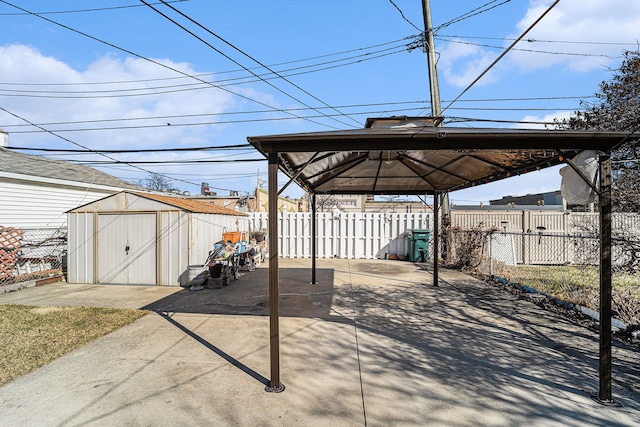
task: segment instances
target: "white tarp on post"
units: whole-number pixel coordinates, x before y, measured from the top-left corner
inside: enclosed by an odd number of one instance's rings
[[[565,166],[559,170],[562,177],[561,188],[561,193],[563,197],[569,204],[576,205],[585,205],[591,203],[595,200],[595,193],[592,187],[570,166]],[[575,166],[593,183],[598,170],[598,160],[595,152],[591,150],[585,150],[576,155],[572,161]]]

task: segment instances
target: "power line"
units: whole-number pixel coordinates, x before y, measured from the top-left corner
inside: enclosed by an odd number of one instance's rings
[[[507,3],[512,0],[505,0],[498,4],[488,7],[490,5],[499,0],[492,0],[483,5],[473,9],[455,18],[440,25],[433,30],[434,36],[441,29],[451,25],[489,11]]]
[[[265,162],[266,158],[253,158],[249,159],[242,159],[220,160],[173,160],[169,161],[165,160],[161,161],[121,161],[117,160],[109,161],[85,161],[69,160],[70,162],[85,165],[96,165],[96,166],[109,164],[110,165],[117,164],[134,165],[182,165],[205,164],[234,163],[257,162]]]
[[[546,43],[569,44],[605,45],[630,46],[637,46],[637,42],[612,42],[590,41],[580,41],[558,40],[550,40],[527,38],[529,39],[524,40],[531,43]],[[490,40],[509,41],[513,41],[517,39],[513,38],[488,37],[484,36],[473,36],[451,35],[438,35],[437,38],[452,38],[473,39]]]
[[[166,6],[181,16],[240,53],[283,80],[310,97],[324,105],[333,109],[337,112],[357,123],[354,119],[332,107],[328,104],[317,97],[286,78],[277,72],[273,70],[225,39],[220,36],[168,3],[164,0],[159,0]],[[181,25],[174,20],[151,5],[144,0],[139,0],[143,3],[156,12],[206,45],[252,74],[275,89],[294,100],[308,107],[308,105],[295,97],[267,81],[259,76],[251,70],[245,67],[204,40],[196,35],[185,27]],[[348,124],[331,117],[335,120],[344,125]]]
[[[141,83],[187,79],[191,79],[193,76],[203,78],[207,76],[236,73],[243,70],[228,70],[209,73],[203,73],[185,76],[177,76],[160,78],[117,81],[89,82],[53,83],[28,83],[0,82],[0,85],[13,86],[81,86],[122,84],[137,83]],[[404,38],[365,47],[300,59],[282,62],[269,65],[272,67],[310,61],[318,59],[347,54],[354,52],[370,50],[376,48],[414,39],[418,36],[408,36]],[[356,58],[370,56],[373,54],[387,51],[393,49],[399,49],[406,50],[407,43],[403,43],[402,45],[378,50],[331,61],[322,62],[314,64],[282,70],[279,72],[285,72],[334,63]],[[224,82],[236,80],[241,78],[220,80],[217,82]],[[261,67],[253,67],[257,69]],[[248,77],[242,77],[243,79]]]
[[[52,126],[79,125],[101,123],[130,122],[139,121],[160,120],[165,121],[169,120],[205,117],[230,116],[274,113],[274,110],[251,110],[247,111],[180,115],[120,118],[74,121],[37,123],[41,126]],[[592,96],[574,96],[503,98],[471,99],[457,101],[461,103],[480,103],[540,101],[571,100],[584,100],[596,97]],[[428,100],[413,101],[342,105],[336,107],[341,109],[350,108],[375,107],[383,107],[416,104],[412,109],[421,108],[427,108]],[[172,126],[204,126],[220,124],[245,123],[271,121],[292,120],[288,118],[269,118],[185,123],[173,123]],[[163,124],[91,128],[62,129],[58,131],[97,131],[108,130],[153,128],[168,126],[164,122]],[[391,109],[385,108],[384,110],[374,111],[358,111],[350,113],[354,115],[385,114],[407,111],[409,108],[401,108]],[[564,107],[549,108],[523,107],[516,109],[525,111],[530,110],[580,110],[580,108],[572,107],[568,108]],[[7,130],[33,126],[29,124],[6,124],[0,124],[3,129]],[[483,108],[479,107],[459,107],[450,109],[465,110],[501,110],[500,108],[490,107]],[[41,130],[33,130],[23,131],[17,130],[10,133],[37,133]],[[300,112],[311,110],[310,108],[295,108],[286,110]],[[514,108],[504,107],[504,110],[514,110]]]
[[[54,11],[36,12],[40,15],[63,14],[95,12],[111,10],[115,10],[126,9],[131,8],[144,7],[143,5],[136,4],[134,5],[129,5],[106,7],[98,8],[82,9],[70,10],[58,11]],[[29,15],[29,12],[16,12],[12,13],[0,13],[0,16],[12,16]],[[190,0],[167,0],[171,3],[175,3],[184,2]],[[155,5],[160,3],[156,2]]]
[[[309,120],[326,117],[332,117],[328,114],[309,116],[268,118],[258,119],[249,119],[229,120],[208,122],[186,123],[168,123],[149,125],[123,126],[101,127],[84,128],[62,129],[55,129],[54,132],[74,132],[97,131],[104,131],[141,129],[164,128],[168,126],[177,127],[188,127],[199,126],[220,125],[229,124],[248,123],[271,122],[301,119]],[[39,133],[43,131],[41,128],[40,130],[33,130],[15,131],[11,133],[18,134]],[[390,110],[386,109],[382,112],[403,111],[407,109]],[[360,112],[358,113],[351,113],[360,115],[371,114],[371,112]],[[335,113],[336,117],[342,115]]]
[[[548,7],[542,15],[535,20],[523,33],[492,62],[482,73],[463,90],[460,94],[443,109],[442,112],[446,111],[446,110],[469,90],[476,83],[500,60],[531,30],[534,26],[538,24],[543,17],[547,15],[559,2],[561,0],[555,0],[553,4]]]
[[[163,128],[168,126],[177,127],[188,127],[218,125],[246,123],[273,122],[291,120],[296,120],[292,117],[280,117],[278,118],[246,119],[230,120],[224,120],[209,122],[181,123],[174,123],[147,125],[125,126],[97,127],[86,128],[54,129],[55,132],[86,132],[93,131],[136,130],[144,129]],[[549,111],[566,110],[577,111],[583,109],[577,108],[568,108],[564,107],[550,108],[490,108],[458,107],[449,109],[456,110],[504,111]],[[374,114],[378,115],[382,114],[387,115],[394,112],[407,112],[406,108],[392,110],[390,109],[379,110],[381,111],[355,112],[351,115],[365,115],[369,116]],[[33,133],[50,132],[47,130],[38,129],[40,130],[33,130],[13,131],[12,134],[29,134]],[[332,116],[324,113],[323,115],[307,116],[301,116],[306,119],[310,119],[326,117]]]
[[[202,117],[228,116],[239,115],[264,114],[275,113],[272,109],[268,110],[254,110],[231,112],[208,113],[176,115],[156,116],[134,117],[107,119],[84,120],[78,121],[49,122],[37,123],[42,126],[65,125],[118,122],[157,120],[165,120]],[[356,108],[380,106],[385,107],[399,105],[423,104],[429,101],[399,101],[397,102],[375,103],[344,105],[339,106],[336,108]],[[26,127],[31,125],[25,124],[0,124],[0,127],[6,129],[13,128]],[[312,110],[309,108],[301,108],[290,108],[285,111],[294,111],[299,112]],[[369,112],[356,112],[355,114],[366,114]],[[392,110],[395,111],[403,111],[401,110]]]
[[[237,144],[235,145],[218,146],[198,147],[163,148],[145,149],[119,150],[107,150],[101,149],[100,153],[118,154],[127,153],[144,153],[167,152],[191,152],[196,151],[227,150],[233,150],[252,147],[250,144]],[[20,147],[11,146],[13,147],[5,147],[12,150],[23,150],[47,152],[72,153],[95,153],[95,151],[90,149],[85,149],[81,150],[75,149],[63,149]]]
[[[474,122],[491,123],[514,124],[521,124],[544,125],[555,125],[554,122],[543,121],[523,120],[492,119],[482,118],[461,117],[453,116],[448,116],[445,122],[448,123],[463,123]]]
[[[418,27],[405,16],[403,12],[400,8],[393,0],[389,0],[389,1],[395,8],[400,14],[403,19],[408,23],[415,29],[420,32],[423,32],[423,30]]]
[[[171,93],[176,93],[196,90],[209,89],[213,84],[215,88],[222,88],[228,86],[233,86],[278,78],[279,77],[270,77],[253,79],[247,76],[233,78],[203,83],[194,83],[153,87],[84,91],[54,91],[32,90],[0,89],[0,96],[5,96],[31,98],[79,99],[93,99],[118,98],[157,95]],[[328,64],[338,64],[301,72],[287,74],[287,77],[303,75],[356,64],[404,52],[406,49],[403,47],[399,50],[375,56],[360,55],[365,59],[360,59],[345,63],[344,61],[354,58],[350,58],[302,67],[293,68],[285,71],[293,71]],[[125,92],[146,91],[153,90],[153,92],[147,93],[123,93]],[[15,86],[19,84],[12,83],[11,85]],[[170,90],[158,90],[160,89],[172,89]],[[122,93],[112,95],[112,93]]]
[[[91,149],[81,144],[64,137],[28,121],[27,119],[20,116],[0,106],[0,110],[17,118],[26,122],[30,123],[34,126],[54,136],[72,144],[87,150],[92,151],[96,154],[111,160],[114,161],[118,161],[118,160],[105,154],[99,152]],[[135,165],[129,165],[132,167],[146,173],[152,173],[152,172]],[[176,180],[192,184],[188,182],[177,179]],[[167,178],[171,179],[175,179],[164,175]],[[125,162],[121,162],[125,164],[130,164]]]
[[[282,111],[282,110],[244,95],[237,93],[225,88],[217,86],[211,83],[198,78],[194,76],[162,63],[143,56],[103,40],[80,31],[58,22],[37,14],[15,5],[5,0],[0,0],[0,2],[10,6],[58,26],[79,34],[126,53],[177,73],[187,77],[189,77],[236,96],[277,111]],[[305,119],[319,125],[335,129],[335,128],[329,125],[311,120]],[[303,119],[301,117],[296,118]]]
[[[571,52],[562,52],[541,50],[521,48],[514,48],[511,50],[517,51],[537,53],[556,55],[572,56],[595,57],[604,57],[609,59],[613,59],[612,57],[604,54],[579,53]],[[465,41],[454,39],[450,39],[439,36],[438,39],[444,41],[454,43],[484,47],[495,49],[506,49],[502,46],[490,45]]]

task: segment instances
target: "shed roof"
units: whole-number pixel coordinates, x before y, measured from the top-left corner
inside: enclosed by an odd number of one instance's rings
[[[88,183],[125,189],[140,190],[140,187],[126,181],[93,168],[64,161],[51,159],[40,156],[22,153],[5,148],[0,148],[0,172],[5,172],[59,180]]]
[[[180,197],[169,196],[147,193],[132,192],[137,196],[157,201],[185,210],[194,213],[206,213],[226,215],[246,216],[248,214],[212,204],[208,202],[197,200],[188,199]]]
[[[72,209],[67,213],[76,212],[146,212],[172,210],[181,210],[193,213],[214,214],[236,216],[247,216],[247,214],[206,202],[179,197],[159,194],[127,191],[122,191],[117,193]]]
[[[279,168],[303,188],[316,193],[337,194],[430,194],[455,190],[490,182],[560,164],[573,157],[582,150],[609,151],[629,135],[623,132],[589,131],[455,128],[434,126],[437,120],[429,118],[393,118],[369,119],[364,129],[247,137],[248,141],[263,154],[278,153]]]

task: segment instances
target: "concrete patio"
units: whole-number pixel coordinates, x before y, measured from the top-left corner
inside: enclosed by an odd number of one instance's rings
[[[310,259],[281,259],[280,289],[281,378],[286,388],[283,393],[265,393],[269,370],[268,273],[266,266],[244,274],[227,288],[196,291],[162,287],[52,284],[0,295],[0,304],[13,303],[39,305],[88,305],[150,309],[152,313],[0,388],[0,425],[244,425],[283,426],[492,425],[496,426],[537,425],[611,425],[630,426],[640,424],[639,349],[614,341],[613,391],[616,405],[602,405],[592,398],[598,389],[598,333],[454,270],[440,270],[440,286],[433,286],[431,274],[419,265],[407,262],[378,260],[318,260],[318,285],[310,285]]]

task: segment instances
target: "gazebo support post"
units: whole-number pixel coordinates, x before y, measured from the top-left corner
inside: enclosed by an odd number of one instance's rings
[[[438,270],[439,248],[439,199],[440,193],[435,191],[434,198],[434,214],[433,235],[434,233],[433,242],[433,285],[438,287]]]
[[[611,190],[612,181],[611,176],[611,165],[610,154],[600,155],[600,195],[599,199],[600,221],[600,311],[599,373],[599,392],[598,397],[600,401],[606,403],[612,401],[612,334],[611,330],[612,324],[611,318],[612,314],[612,279],[611,274],[612,268],[611,245],[612,241],[611,236],[612,205]]]
[[[316,275],[316,248],[317,244],[316,231],[317,224],[316,213],[316,193],[312,193],[311,204],[311,251],[312,271],[312,275],[311,284],[317,284]]]
[[[269,264],[269,308],[270,330],[270,357],[271,375],[270,382],[265,389],[268,392],[282,392],[285,387],[280,381],[280,369],[279,332],[279,289],[278,240],[279,236],[278,225],[278,153],[268,153],[268,232]]]

